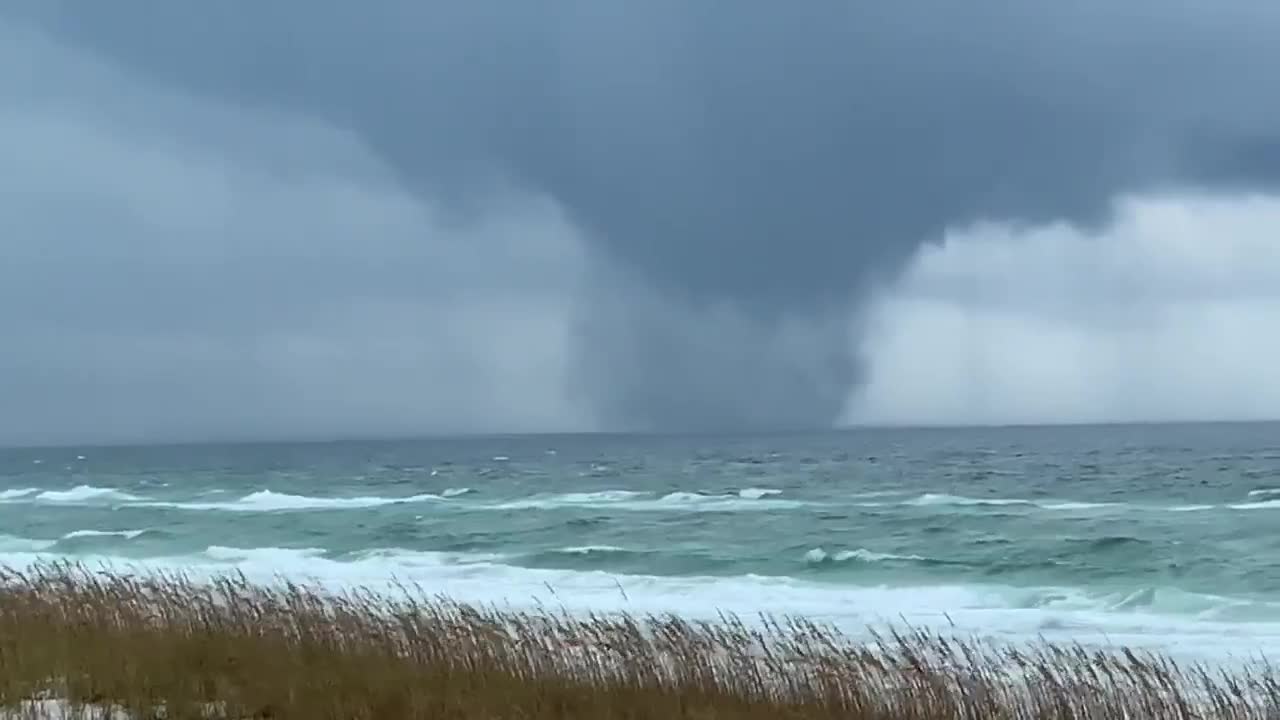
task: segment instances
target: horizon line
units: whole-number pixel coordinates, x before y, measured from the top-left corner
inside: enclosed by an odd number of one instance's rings
[[[450,441],[478,441],[508,439],[525,440],[543,438],[709,438],[814,435],[832,435],[859,432],[920,431],[1031,430],[1036,429],[1185,426],[1206,425],[1262,425],[1280,423],[1280,418],[1263,419],[1136,420],[980,423],[872,423],[806,428],[691,430],[650,431],[646,430],[617,430],[474,432],[368,435],[315,435],[260,437],[178,439],[149,441],[141,440],[38,443],[30,444],[0,444],[0,453],[43,450],[71,450],[166,448],[230,446],[376,444]]]

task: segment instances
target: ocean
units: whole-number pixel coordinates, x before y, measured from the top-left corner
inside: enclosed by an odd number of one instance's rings
[[[808,435],[698,436],[534,436],[404,441],[0,450],[0,563],[16,568],[47,559],[68,559],[125,570],[181,570],[195,576],[238,570],[253,580],[299,579],[332,587],[408,585],[466,602],[585,611],[674,612],[694,618],[793,614],[837,625],[850,634],[903,623],[996,640],[1047,640],[1134,646],[1205,660],[1250,657],[1280,647],[1280,424],[1213,424],[1096,427],[856,430]]]

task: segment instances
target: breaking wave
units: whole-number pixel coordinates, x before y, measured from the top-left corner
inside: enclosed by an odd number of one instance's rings
[[[843,563],[854,561],[869,563],[894,562],[926,562],[928,559],[918,555],[900,555],[877,552],[861,548],[850,550],[839,551],[832,553],[819,547],[810,550],[804,554],[804,561],[809,564],[814,565],[833,563]]]
[[[22,504],[95,505],[109,502],[121,507],[150,508],[190,511],[261,512],[361,510],[396,505],[451,501],[451,507],[473,511],[498,510],[545,510],[587,508],[658,512],[695,511],[757,511],[825,507],[887,508],[902,507],[949,509],[1072,512],[1112,511],[1120,509],[1138,512],[1190,512],[1280,509],[1280,489],[1265,488],[1249,491],[1247,502],[1219,504],[1137,504],[1056,498],[976,497],[936,492],[896,498],[889,496],[906,494],[901,491],[877,491],[857,494],[842,501],[834,499],[798,499],[787,497],[783,490],[767,487],[748,487],[724,492],[688,491],[659,492],[621,489],[541,494],[489,502],[464,499],[477,494],[474,488],[463,486],[401,497],[376,495],[344,497],[327,497],[288,493],[264,489],[234,499],[216,500],[207,496],[227,493],[223,489],[206,490],[193,499],[161,499],[136,495],[118,488],[82,484],[65,490],[43,490],[29,487],[0,490],[0,504]]]
[[[21,499],[40,492],[40,488],[19,488],[17,489],[9,489],[0,491],[0,502]]]
[[[133,495],[115,488],[98,487],[89,485],[80,485],[68,490],[46,490],[34,495],[33,499],[40,502],[61,503],[79,503],[93,501],[127,501],[139,499]]]
[[[770,496],[782,495],[783,491],[771,488],[745,488],[738,491],[739,497],[750,500],[759,499]]]
[[[555,494],[519,499],[493,505],[492,509],[513,510],[527,509],[550,510],[578,507],[603,508],[636,511],[681,511],[783,510],[803,507],[808,504],[798,501],[774,499],[769,496],[778,494],[764,489],[752,488],[733,493],[716,494],[682,491],[671,492],[663,495],[643,491],[609,490],[595,492]]]
[[[150,532],[148,529],[111,531],[86,529],[73,531],[63,535],[61,540],[69,540],[89,538],[118,537],[128,539],[134,539]]]
[[[129,503],[133,507],[165,508],[196,511],[261,512],[360,509],[444,500],[444,496],[428,493],[404,497],[383,497],[379,496],[357,497],[319,497],[279,493],[269,490],[261,490],[232,501],[220,502],[162,502],[154,501]]]
[[[1228,505],[1231,509],[1240,510],[1276,509],[1280,509],[1280,499],[1276,500],[1266,500],[1255,502]]]
[[[631,552],[624,548],[607,545],[590,545],[588,546],[578,546],[561,548],[555,551],[557,553],[571,555],[590,555],[599,554],[604,555],[626,553]]]
[[[1161,647],[1170,642],[1194,650],[1195,656],[1230,656],[1246,642],[1256,645],[1280,642],[1280,608],[1273,603],[1141,585],[1103,590],[1066,587],[1013,588],[1000,585],[939,583],[900,587],[842,585],[777,576],[656,576],[507,565],[493,556],[386,549],[339,559],[316,547],[244,547],[211,546],[194,555],[141,560],[100,557],[107,565],[125,571],[178,570],[195,579],[237,570],[253,581],[273,583],[283,578],[334,588],[365,587],[394,592],[397,587],[446,588],[450,598],[478,604],[516,607],[561,606],[572,612],[678,613],[692,619],[715,619],[724,611],[749,620],[761,613],[789,613],[831,622],[851,634],[888,621],[993,637],[1066,639],[1071,642],[1118,643],[1137,648]],[[816,564],[916,562],[917,558],[858,549],[833,552],[815,548],[805,558]],[[45,541],[0,538],[0,565],[19,568],[44,558]],[[587,553],[615,552],[611,546],[585,546],[563,550]]]
[[[1089,502],[1062,500],[1049,500],[1037,501],[1015,498],[975,498],[939,493],[926,493],[901,504],[922,507],[946,506],[967,507],[1031,507],[1049,510],[1068,511],[1102,509],[1116,506],[1116,503]]]

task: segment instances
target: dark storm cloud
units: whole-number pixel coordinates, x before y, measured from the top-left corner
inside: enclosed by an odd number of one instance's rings
[[[1250,185],[1280,178],[1275,148],[1280,99],[1269,88],[1280,12],[1264,2],[893,2],[621,2],[257,2],[183,3],[8,1],[10,15],[173,88],[260,112],[300,112],[356,134],[415,193],[439,203],[458,222],[488,213],[494,183],[507,183],[552,197],[582,231],[601,274],[578,313],[574,358],[584,393],[608,425],[650,428],[826,424],[835,417],[857,375],[846,316],[875,275],[893,273],[921,245],[950,225],[984,217],[1097,223],[1118,191],[1200,181]],[[395,268],[373,266],[364,282],[397,282]]]

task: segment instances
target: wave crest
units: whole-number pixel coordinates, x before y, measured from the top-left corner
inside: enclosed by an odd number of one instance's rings
[[[25,498],[41,491],[40,488],[19,488],[0,491],[0,502],[9,501]]]
[[[725,494],[714,494],[684,491],[674,491],[661,496],[651,492],[623,490],[610,490],[582,493],[572,493],[538,496],[505,502],[490,507],[494,509],[511,510],[531,509],[552,510],[579,507],[592,507],[636,511],[669,511],[678,510],[705,511],[764,510],[789,509],[804,506],[802,502],[770,498],[767,489],[749,489],[762,491],[757,496],[754,492],[742,496],[743,491]]]
[[[553,552],[560,554],[573,555],[609,555],[626,553],[631,552],[624,548],[608,545],[590,545],[588,546],[578,546],[561,548]]]
[[[127,539],[135,539],[150,531],[148,529],[111,531],[89,529],[73,531],[63,535],[61,540],[70,540],[88,538],[115,537],[119,537]]]
[[[1023,507],[1057,511],[1075,511],[1101,509],[1115,507],[1115,503],[1062,500],[1047,500],[1041,501],[1016,498],[977,498],[941,493],[926,493],[907,501],[902,505],[925,507],[945,506],[968,507]]]
[[[751,488],[745,488],[738,491],[738,496],[744,499],[752,500],[772,496],[782,495],[783,491],[778,489],[753,487]]]
[[[276,492],[269,490],[260,490],[233,501],[221,502],[146,502],[132,503],[133,507],[147,507],[202,511],[259,512],[360,509],[443,500],[443,496],[427,493],[404,497],[317,497]]]
[[[129,501],[139,499],[133,495],[115,488],[98,487],[89,485],[79,485],[68,490],[45,490],[33,496],[36,501],[59,503],[74,503],[101,500]]]
[[[1280,509],[1280,499],[1274,500],[1266,500],[1247,503],[1234,504],[1227,506],[1232,509],[1241,510]]]
[[[862,548],[839,551],[830,554],[823,548],[819,547],[812,549],[805,553],[804,558],[805,562],[812,565],[818,565],[832,563],[843,563],[853,561],[868,563],[897,562],[927,562],[927,558],[917,555],[901,555],[877,552]]]

